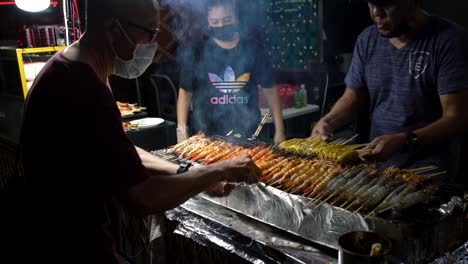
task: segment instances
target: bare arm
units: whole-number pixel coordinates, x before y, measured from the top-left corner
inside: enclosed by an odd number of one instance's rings
[[[468,91],[462,91],[464,92],[453,93],[439,96],[442,107],[443,113],[441,118],[425,127],[414,131],[416,135],[420,138],[420,142],[422,146],[428,145],[445,143],[455,137],[462,135],[468,131],[468,123],[467,119],[468,115]]]
[[[180,88],[177,103],[177,126],[181,128],[185,128],[187,125],[188,117],[188,113],[190,108],[192,97],[192,93],[185,90],[186,89]]]
[[[465,120],[468,115],[468,108],[467,104],[468,96],[468,91],[464,91],[439,96],[443,112],[441,118],[430,124],[425,127],[419,129],[414,132],[420,140],[420,144],[422,149],[434,144],[442,144],[457,136],[462,135],[468,131],[468,122]],[[404,133],[397,134],[385,135],[373,140],[367,147],[371,152],[370,154],[378,160],[384,161],[389,159],[395,154],[402,150],[406,141],[406,134]]]
[[[185,173],[173,175],[154,175],[149,177],[143,182],[133,187],[128,191],[126,200],[129,208],[137,215],[146,215],[159,212],[173,208],[177,206],[195,195],[219,182],[226,181],[238,182],[243,181],[250,183],[256,182],[260,174],[260,170],[255,165],[249,156],[242,157],[199,168],[192,169]]]
[[[365,91],[355,91],[347,87],[342,97],[336,102],[331,111],[318,122],[315,126],[312,131],[312,136],[320,137],[324,140],[330,140],[333,136],[333,132],[347,124],[353,120],[355,114],[360,107],[363,103],[366,97]]]
[[[281,104],[277,89],[273,88],[263,88],[263,94],[264,94],[271,112],[272,114],[275,127],[275,144],[278,144],[285,140],[284,129],[284,124],[282,112]]]
[[[135,146],[137,152],[145,168],[151,171],[152,173],[157,174],[166,174],[170,175],[172,174],[176,174],[178,167],[178,165],[157,157],[150,153],[140,148]]]

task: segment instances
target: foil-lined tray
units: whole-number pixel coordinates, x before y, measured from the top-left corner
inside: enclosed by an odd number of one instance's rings
[[[206,246],[215,246],[248,261],[252,263],[281,263],[294,264],[317,263],[337,263],[337,251],[325,251],[324,248],[316,247],[308,241],[296,236],[292,236],[280,229],[270,227],[270,226],[211,202],[201,197],[194,197],[182,205],[165,213],[168,219],[177,221],[179,223],[174,232],[175,233],[191,239],[199,244]]]
[[[287,193],[278,189],[260,183],[253,185],[239,184],[227,197],[212,197],[202,193],[200,197],[212,203],[223,206],[237,213],[241,214],[309,241],[318,245],[327,247],[335,250],[339,249],[338,238],[345,233],[353,231],[374,231],[384,235],[393,242],[392,253],[390,263],[424,263],[441,255],[451,245],[462,239],[463,217],[461,210],[451,210],[451,214],[442,214],[447,206],[430,210],[424,209],[424,215],[417,215],[410,221],[399,221],[384,219],[377,217],[369,217],[364,219],[363,215],[325,204],[318,206],[305,206],[311,199]],[[152,153],[167,160],[172,160],[177,157],[172,156],[165,150],[160,150]]]
[[[293,234],[300,236],[318,244],[332,248],[338,249],[337,243],[339,236],[345,233],[357,230],[369,231],[369,226],[362,216],[342,209],[325,204],[316,208],[312,207],[303,210],[304,206],[309,200],[296,195],[292,195],[272,187],[266,186],[260,183],[256,185],[239,185],[233,190],[229,196],[223,197],[212,197],[205,194],[199,195],[205,199],[228,208],[239,213],[244,214],[257,220],[287,231]]]
[[[366,219],[361,215],[336,207],[325,204],[315,207],[308,207],[304,209],[304,205],[310,201],[299,196],[286,193],[273,187],[258,185],[238,185],[227,197],[212,197],[205,194],[198,195],[208,201],[225,207],[233,211],[287,232],[321,246],[339,250],[338,241],[340,236],[352,231],[372,231],[382,234],[390,239],[393,245],[392,254],[389,258],[391,263],[424,263],[440,255],[451,245],[463,240],[463,216],[461,210],[455,210],[449,215],[442,216],[434,209],[431,221],[425,219],[420,222],[405,222],[391,221],[376,217],[370,217]]]

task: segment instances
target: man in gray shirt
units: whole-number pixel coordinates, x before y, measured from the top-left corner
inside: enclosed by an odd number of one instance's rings
[[[375,24],[364,30],[358,38],[354,51],[352,63],[345,80],[346,86],[345,92],[330,112],[313,127],[312,136],[318,136],[327,141],[333,137],[333,132],[352,120],[360,107],[367,102],[370,106],[371,120],[369,154],[378,161],[378,167],[398,166],[403,168],[434,165],[445,171],[452,177],[453,173],[449,155],[449,146],[453,139],[467,132],[468,102],[468,62],[466,37],[462,27],[442,18],[429,15],[421,9],[421,0],[369,0],[368,3],[371,16]]]

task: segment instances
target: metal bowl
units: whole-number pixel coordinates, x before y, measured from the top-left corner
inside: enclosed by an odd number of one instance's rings
[[[385,256],[389,254],[391,250],[391,244],[390,240],[379,234],[373,232],[357,231],[353,231],[355,232],[350,232],[343,235],[339,238],[338,243],[340,247],[339,256],[339,264],[353,264],[376,263],[380,264],[383,263],[387,263]],[[371,249],[373,244],[380,243],[382,246],[382,251],[380,256],[370,256]]]

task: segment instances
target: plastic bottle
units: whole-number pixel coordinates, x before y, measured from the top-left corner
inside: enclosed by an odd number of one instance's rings
[[[296,89],[295,95],[295,99],[294,102],[295,108],[301,108],[302,104],[302,100],[301,93],[300,89]]]
[[[301,96],[301,106],[303,107],[307,106],[307,92],[305,88],[305,84],[301,84],[300,92]]]

